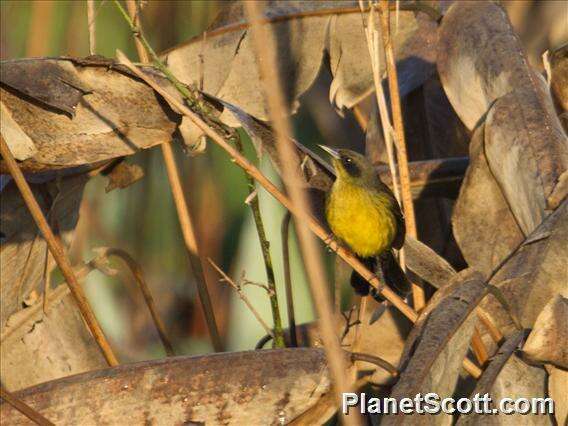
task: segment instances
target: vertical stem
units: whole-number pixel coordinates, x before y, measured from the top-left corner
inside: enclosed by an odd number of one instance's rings
[[[273,267],[270,251],[270,245],[267,239],[261,214],[258,194],[253,195],[256,189],[255,181],[248,173],[244,172],[249,190],[249,194],[252,198],[249,203],[253,216],[260,244],[266,272],[269,291],[269,295],[274,325],[274,344],[276,348],[285,348],[284,337],[275,281],[275,277]],[[243,149],[242,142],[238,134],[234,139],[238,151],[243,155]]]
[[[218,352],[222,351],[223,347],[218,330],[203,268],[203,260],[199,254],[197,241],[189,211],[182,187],[181,182],[175,161],[172,148],[168,142],[161,145],[162,153],[179,221],[191,266],[195,277],[199,296],[210,335],[214,349]],[[142,30],[138,24],[138,18],[135,0],[127,0],[126,4],[130,15],[130,19],[124,12],[118,1],[114,2],[127,20],[132,29],[135,36],[136,47],[141,61],[145,63],[149,62],[149,58],[146,46],[142,41],[141,32]]]
[[[110,366],[118,365],[118,361],[113,352],[91,308],[80,284],[62,247],[50,228],[44,215],[30,188],[6,143],[3,137],[0,135],[0,152],[4,161],[20,192],[34,220],[38,226],[47,244],[49,250],[53,256],[62,273],[83,317],[100,348],[105,358]]]
[[[390,14],[388,0],[380,0],[378,11],[379,11],[381,31],[385,53],[391,105],[395,134],[397,139],[397,155],[399,167],[399,172],[401,183],[401,195],[408,235],[417,238],[417,233],[416,222],[410,184],[408,161],[400,97],[394,52],[390,30]],[[414,306],[417,311],[421,310],[425,305],[425,295],[423,287],[420,283],[412,283],[413,298]]]
[[[298,347],[297,340],[295,313],[293,299],[293,292],[291,278],[291,274],[289,250],[289,227],[291,219],[291,213],[287,211],[283,219],[281,227],[282,252],[283,260],[284,277],[286,292],[286,296],[288,320],[288,324],[290,335],[291,347]]]
[[[89,38],[89,51],[90,55],[96,55],[96,31],[95,8],[95,4],[94,0],[87,0],[87,15]]]
[[[292,133],[287,116],[287,109],[283,95],[276,55],[277,51],[274,35],[269,27],[263,22],[262,3],[247,0],[244,5],[251,27],[252,39],[265,96],[268,102],[268,108],[272,122],[276,131],[278,152],[282,163],[283,179],[292,201],[302,211],[310,214],[311,209],[304,188],[300,185],[298,173],[299,163],[290,137]],[[312,299],[319,317],[321,335],[337,398],[341,402],[342,394],[352,387],[347,374],[347,366],[334,325],[333,311],[325,276],[325,272],[316,241],[303,220],[295,221],[305,265],[312,293]],[[352,415],[343,417],[344,422],[349,425],[360,424],[360,417],[352,411]]]

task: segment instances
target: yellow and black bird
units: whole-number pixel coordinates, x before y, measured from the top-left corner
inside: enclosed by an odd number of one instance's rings
[[[410,290],[410,283],[395,259],[391,249],[401,249],[405,238],[405,221],[399,205],[391,190],[380,179],[370,161],[362,155],[347,149],[333,149],[323,145],[319,146],[332,156],[332,161],[336,174],[336,179],[326,201],[326,219],[335,237],[345,243],[371,271],[376,273],[381,272],[386,283],[403,296]],[[351,277],[351,284],[356,292],[361,295],[369,294],[370,284],[354,270]]]

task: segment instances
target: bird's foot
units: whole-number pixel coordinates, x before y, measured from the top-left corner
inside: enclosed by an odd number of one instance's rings
[[[333,233],[329,233],[325,239],[323,240],[327,250],[330,253],[335,251],[333,247],[332,249],[332,243],[336,248],[339,244],[339,243],[337,239]]]

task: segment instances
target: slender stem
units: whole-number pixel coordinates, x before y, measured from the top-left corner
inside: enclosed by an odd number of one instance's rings
[[[284,278],[286,293],[288,324],[289,329],[291,346],[296,347],[298,346],[297,339],[296,324],[293,297],[293,292],[291,278],[291,274],[289,250],[289,227],[291,219],[291,215],[289,211],[287,211],[283,219],[281,227],[282,252],[283,260]]]
[[[95,1],[93,0],[87,0],[87,22],[89,34],[89,51],[90,55],[96,55],[96,36]]]
[[[329,240],[329,234],[321,224],[309,213],[300,208],[274,184],[264,176],[258,168],[242,155],[215,130],[211,127],[198,115],[187,107],[176,98],[170,94],[153,79],[139,70],[121,51],[117,50],[117,57],[119,62],[127,67],[132,73],[145,82],[184,115],[188,117],[214,142],[227,152],[232,159],[258,182],[278,201],[301,221],[305,223],[314,234],[324,242]],[[375,274],[368,270],[351,251],[341,246],[335,241],[330,241],[327,246],[334,251],[384,297],[414,323],[419,315],[408,305],[391,289],[386,285],[380,283]],[[467,358],[464,362],[464,366],[469,373],[476,378],[480,376],[480,369]]]
[[[116,256],[125,262],[133,275],[137,284],[143,295],[145,301],[157,330],[161,341],[164,347],[167,356],[173,356],[175,355],[173,347],[169,338],[165,330],[165,326],[161,318],[158,313],[153,297],[146,282],[142,269],[140,265],[129,253],[124,250],[116,248],[105,248],[104,253],[107,257]]]
[[[410,178],[402,112],[394,51],[390,30],[390,17],[389,4],[388,0],[380,0],[378,10],[380,18],[380,25],[386,59],[386,65],[389,87],[389,92],[395,133],[397,140],[397,155],[401,185],[401,195],[404,212],[407,231],[408,235],[417,238],[417,232],[415,215],[410,185]],[[422,284],[413,282],[412,287],[414,306],[418,312],[426,305],[424,290]]]
[[[214,349],[218,352],[224,350],[218,330],[213,309],[205,275],[203,271],[203,260],[199,253],[197,240],[189,210],[180,179],[172,148],[169,142],[161,145],[162,153],[175,205],[187,252],[196,281],[199,296]],[[115,0],[115,3],[125,19],[129,24],[134,35],[137,49],[140,60],[145,63],[149,62],[148,52],[166,75],[171,74],[161,62],[143,35],[138,23],[135,0],[126,0],[130,15],[123,9],[119,2]],[[183,90],[184,96],[189,96],[188,100],[193,99],[185,87],[172,75],[176,89],[181,92]]]
[[[109,365],[113,366],[118,365],[118,361],[111,348],[90,306],[82,288],[60,243],[56,238],[48,224],[44,215],[30,188],[3,137],[0,135],[0,152],[4,161],[20,192],[34,220],[38,226],[47,244],[49,250],[53,256],[67,283],[82,315],[89,329],[93,335]]]
[[[0,389],[0,397],[28,418],[38,425],[43,426],[55,426],[54,424],[34,409],[16,397],[2,387]]]
[[[294,146],[291,140],[292,131],[288,118],[288,112],[283,95],[276,55],[277,51],[275,40],[270,26],[262,23],[263,15],[261,2],[244,2],[246,14],[251,25],[252,40],[270,117],[276,132],[278,154],[282,165],[282,175],[286,189],[289,191],[292,202],[302,211],[310,215],[311,208],[306,192],[302,186],[298,175],[299,163]],[[342,392],[348,392],[352,385],[347,375],[347,367],[334,326],[333,309],[325,278],[325,272],[316,241],[303,220],[296,220],[295,223],[314,304],[320,321],[319,326],[330,371],[337,399],[341,402]],[[355,412],[342,418],[347,425],[359,425],[361,419]]]
[[[274,271],[270,251],[270,245],[267,239],[260,209],[259,198],[255,193],[256,189],[256,184],[254,179],[249,174],[245,172],[250,200],[248,204],[251,208],[260,244],[266,272],[268,288],[274,326],[274,346],[277,348],[285,348],[284,336],[276,288]],[[234,139],[238,151],[243,155],[243,149],[242,142],[238,134]]]

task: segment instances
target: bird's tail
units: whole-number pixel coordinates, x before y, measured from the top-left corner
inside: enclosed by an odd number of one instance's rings
[[[411,284],[395,258],[393,253],[390,249],[388,252],[382,254],[378,257],[358,258],[371,272],[376,273],[380,266],[386,284],[402,297],[404,297],[411,291]],[[359,273],[353,270],[350,282],[356,293],[360,295],[365,296],[370,293],[377,301],[385,300],[369,284]]]

